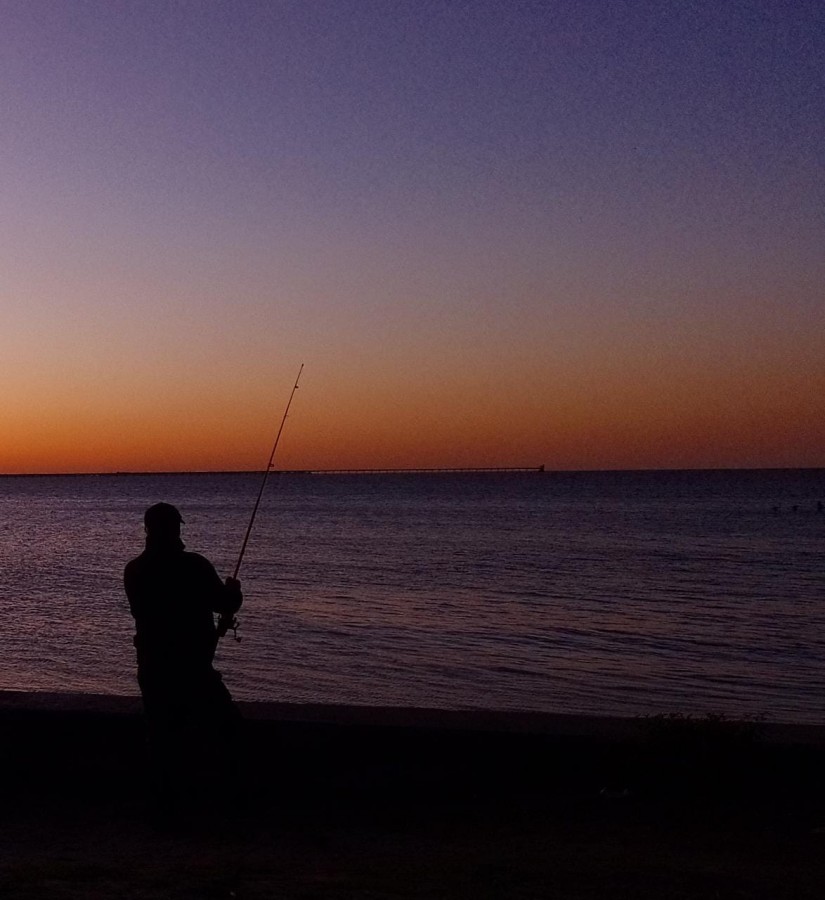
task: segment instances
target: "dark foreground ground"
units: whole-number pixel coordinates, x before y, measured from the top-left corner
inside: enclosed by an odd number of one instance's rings
[[[247,707],[247,745],[240,771],[206,773],[200,807],[170,821],[158,816],[147,791],[142,723],[134,700],[0,695],[0,800],[0,897],[5,898],[411,898],[753,898],[801,900],[825,898],[825,748],[816,731],[744,727],[729,722],[666,719],[629,722],[294,708]]]

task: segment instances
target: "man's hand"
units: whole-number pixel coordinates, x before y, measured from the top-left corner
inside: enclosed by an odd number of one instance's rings
[[[238,620],[234,617],[243,602],[240,581],[232,577],[226,577],[224,582],[225,590],[224,600],[228,601],[227,606],[220,615],[216,631],[218,639],[222,638],[231,629],[234,633],[236,641],[241,641],[237,634]]]
[[[232,577],[226,577],[225,582],[225,586],[230,595],[232,595],[232,601],[231,605],[234,613],[240,608],[243,600],[240,581]]]

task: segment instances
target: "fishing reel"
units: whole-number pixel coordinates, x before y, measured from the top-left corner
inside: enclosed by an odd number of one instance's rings
[[[216,628],[218,639],[223,638],[231,628],[233,634],[233,638],[236,642],[240,643],[242,639],[237,633],[240,626],[240,620],[234,615],[221,615]]]

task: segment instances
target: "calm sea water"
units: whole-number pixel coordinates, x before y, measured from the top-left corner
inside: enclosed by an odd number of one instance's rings
[[[237,698],[633,715],[675,711],[763,717],[776,721],[825,722],[825,511],[825,470],[787,471],[417,475],[272,475],[241,572],[246,599],[242,615],[242,642],[222,641],[218,664]],[[208,556],[224,576],[232,571],[260,480],[258,474],[0,477],[0,556],[4,629],[0,669],[0,689],[136,694],[131,620],[120,581],[124,563],[143,549],[142,512],[148,504],[164,499],[180,506],[187,546]]]

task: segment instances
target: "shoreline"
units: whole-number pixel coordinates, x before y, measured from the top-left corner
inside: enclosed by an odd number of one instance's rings
[[[246,721],[266,725],[293,725],[424,730],[451,733],[470,732],[495,735],[513,735],[594,740],[622,744],[642,740],[649,725],[660,717],[634,717],[485,709],[453,709],[264,701],[236,701]],[[143,708],[139,695],[118,695],[69,692],[20,691],[0,690],[0,716],[10,713],[92,714],[107,717],[141,717]],[[729,725],[753,728],[761,742],[778,745],[800,745],[825,747],[825,724],[738,720],[726,717],[722,721]],[[697,716],[684,718],[699,725],[706,719]]]

